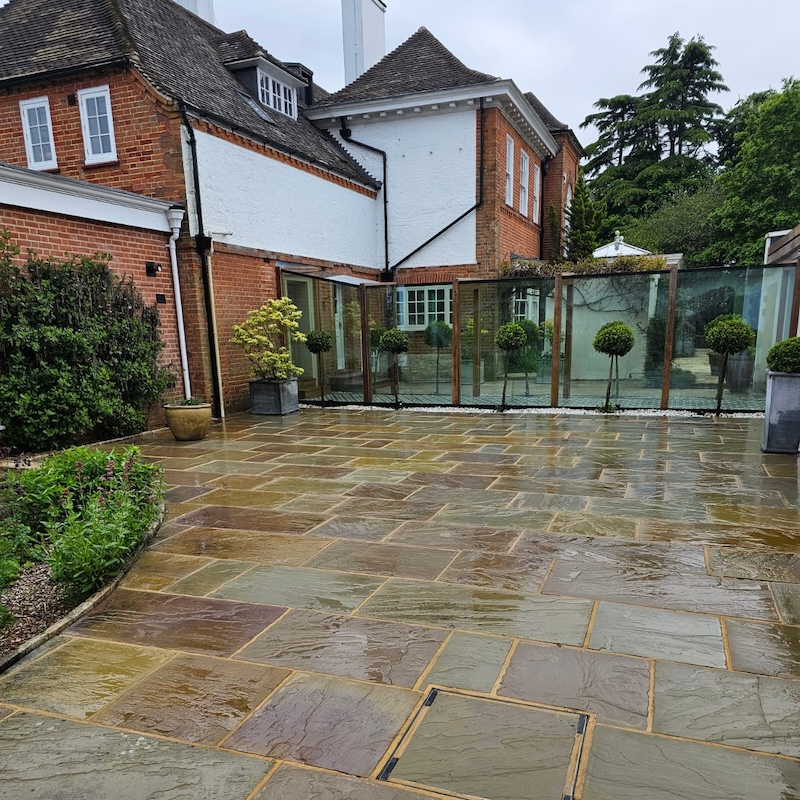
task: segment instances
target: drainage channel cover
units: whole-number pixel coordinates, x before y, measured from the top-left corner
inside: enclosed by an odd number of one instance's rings
[[[484,699],[451,691],[432,689],[421,711],[412,722],[379,776],[380,780],[433,790],[453,796],[489,800],[573,800],[587,720],[585,715],[544,710],[492,699]]]

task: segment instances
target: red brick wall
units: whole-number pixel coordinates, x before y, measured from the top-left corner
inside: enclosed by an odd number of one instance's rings
[[[561,246],[563,247],[564,210],[567,196],[567,187],[571,185],[574,194],[580,156],[568,135],[564,134],[555,137],[560,147],[559,151],[547,164],[548,168],[544,183],[544,259],[553,260],[558,254],[558,243],[554,241],[548,220],[549,209],[551,204],[559,214],[561,229]]]
[[[156,305],[156,293],[165,295],[166,303],[157,305],[160,316],[161,338],[165,345],[160,358],[161,363],[172,366],[176,379],[176,387],[169,396],[181,394],[180,361],[175,306],[168,252],[166,246],[169,236],[165,234],[105,223],[86,221],[57,214],[29,211],[0,204],[0,228],[9,228],[13,243],[20,247],[22,255],[16,261],[22,265],[25,261],[24,255],[30,249],[43,258],[51,257],[67,259],[75,255],[93,255],[97,253],[109,253],[112,257],[110,264],[112,271],[121,277],[132,277],[147,305]],[[154,261],[163,265],[163,269],[154,277],[146,277],[144,261]],[[164,424],[160,414],[150,421],[155,425]]]
[[[0,90],[0,160],[19,166],[27,166],[19,104],[20,100],[48,96],[55,149],[58,164],[57,174],[151,196],[181,202],[185,194],[180,139],[180,117],[176,110],[160,100],[152,88],[135,71],[119,70],[59,81],[41,82],[27,86]],[[79,89],[109,85],[118,160],[110,164],[86,165],[79,105],[68,105],[68,96],[76,94]]]

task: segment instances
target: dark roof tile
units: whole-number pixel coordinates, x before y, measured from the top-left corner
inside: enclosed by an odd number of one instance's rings
[[[347,86],[331,95],[319,104],[326,106],[362,101],[376,100],[414,93],[450,89],[498,81],[497,77],[468,68],[460,61],[435,37],[423,26],[406,41]]]

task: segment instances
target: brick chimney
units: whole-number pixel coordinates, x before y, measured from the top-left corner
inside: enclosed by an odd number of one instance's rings
[[[348,85],[385,56],[385,18],[386,4],[381,0],[342,0],[343,34],[345,72],[345,83]]]
[[[179,4],[193,13],[212,24],[216,24],[215,20],[214,5],[214,0],[174,0]]]

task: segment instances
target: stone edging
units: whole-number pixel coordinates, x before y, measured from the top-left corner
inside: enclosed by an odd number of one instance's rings
[[[60,633],[97,605],[114,591],[133,566],[154,537],[163,522],[165,514],[165,505],[162,501],[159,506],[159,510],[156,518],[151,525],[145,536],[128,559],[122,570],[112,583],[103,588],[72,610],[68,614],[52,624],[44,631],[31,638],[18,647],[13,653],[0,662],[0,675],[27,655],[35,650]]]

